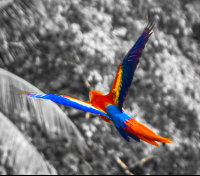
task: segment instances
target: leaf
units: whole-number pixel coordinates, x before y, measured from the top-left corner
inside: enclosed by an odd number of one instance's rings
[[[12,8],[13,10],[12,6],[17,5],[21,10],[25,12],[27,8],[28,9],[31,9],[32,8],[36,14],[37,12],[41,17],[45,17],[46,15],[46,10],[42,1],[40,0],[34,1],[28,0],[30,1],[24,0],[14,0],[16,1],[10,0],[1,0],[0,3],[0,10],[9,10],[7,9]],[[20,12],[14,11],[15,14],[17,14]]]
[[[0,111],[13,121],[23,120],[27,122],[35,122],[39,125],[40,129],[52,139],[61,138],[67,140],[69,147],[72,143],[76,147],[83,153],[88,149],[84,139],[77,128],[73,123],[66,115],[58,106],[58,105],[54,103],[49,100],[36,99],[27,97],[18,93],[18,90],[27,92],[42,93],[40,90],[26,81],[11,73],[5,70],[0,69]],[[73,143],[72,141],[73,138]]]
[[[53,174],[57,174],[57,173],[53,166],[45,162],[43,158],[34,146],[29,142],[27,140],[12,122],[9,121],[7,117],[0,113],[0,150],[1,158],[0,156],[1,165],[5,165],[3,166],[7,168],[9,174],[20,175],[25,175],[29,174],[31,175],[40,174],[38,175],[45,174],[49,174],[47,175]]]

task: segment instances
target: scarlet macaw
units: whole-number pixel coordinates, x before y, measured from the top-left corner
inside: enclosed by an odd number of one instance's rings
[[[118,67],[117,73],[114,80],[112,87],[110,91],[107,95],[104,95],[100,92],[93,90],[89,92],[89,98],[90,102],[85,102],[65,95],[43,94],[39,94],[22,92],[20,93],[25,94],[29,97],[48,99],[62,105],[70,106],[77,109],[81,110],[86,111],[100,115],[103,120],[109,123],[113,123],[119,132],[125,140],[130,141],[129,136],[130,137],[139,142],[140,139],[148,143],[160,147],[155,141],[166,143],[170,143],[172,139],[161,137],[157,135],[149,129],[126,114],[123,107],[123,103],[124,101],[133,78],[134,72],[139,62],[139,58],[140,58],[143,50],[149,38],[153,32],[151,32],[154,26],[152,23],[149,23],[144,30],[142,34],[135,44],[130,50],[124,59]]]

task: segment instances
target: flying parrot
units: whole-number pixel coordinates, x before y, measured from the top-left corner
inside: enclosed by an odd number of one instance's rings
[[[159,145],[155,142],[170,143],[172,139],[162,137],[157,135],[149,129],[140,123],[135,120],[126,113],[123,107],[123,103],[126,97],[129,88],[132,82],[133,77],[140,58],[143,50],[149,38],[153,32],[152,31],[153,27],[154,27],[153,23],[148,23],[144,30],[142,34],[135,44],[130,50],[121,63],[119,64],[115,78],[110,91],[107,95],[104,95],[100,92],[93,90],[89,92],[89,102],[82,101],[71,97],[66,95],[44,94],[37,94],[33,93],[19,92],[26,95],[29,97],[33,97],[37,98],[48,99],[62,105],[70,106],[77,109],[100,115],[103,120],[109,123],[113,123],[116,128],[125,140],[129,142],[131,138],[139,142],[142,140],[148,143],[159,147]]]

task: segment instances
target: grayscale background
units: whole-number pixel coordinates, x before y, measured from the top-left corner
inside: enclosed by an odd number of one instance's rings
[[[104,174],[108,175],[119,174],[200,174],[200,50],[200,1],[191,0],[65,0],[0,0],[0,174]],[[98,90],[105,94],[109,92],[111,86],[119,64],[142,33],[147,23],[146,15],[150,21],[154,21],[155,25],[151,37],[147,43],[135,73],[134,78],[125,102],[124,107],[129,115],[152,130],[156,134],[173,139],[171,144],[160,144],[159,148],[143,142],[138,143],[132,140],[129,144],[120,136],[113,125],[105,122],[98,116],[60,105],[54,103],[48,100],[32,99],[19,94],[18,91],[24,91],[37,93],[41,92],[68,95],[85,101],[89,101],[88,94],[90,90]]]

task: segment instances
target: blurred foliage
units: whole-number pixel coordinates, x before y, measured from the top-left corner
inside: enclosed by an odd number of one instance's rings
[[[124,106],[129,115],[147,126],[160,135],[172,138],[172,143],[163,145],[159,148],[152,147],[148,144],[135,142],[127,143],[119,135],[112,125],[106,124],[98,117],[91,114],[91,118],[86,118],[84,112],[62,106],[61,107],[77,126],[84,136],[91,151],[89,155],[81,155],[75,152],[66,154],[65,146],[61,142],[43,145],[43,138],[34,143],[37,148],[56,169],[59,174],[127,174],[127,170],[135,174],[200,174],[199,164],[200,148],[199,142],[200,130],[200,49],[199,43],[200,1],[196,0],[167,0],[163,1],[155,0],[64,0],[29,1],[14,1],[8,6],[1,10],[0,51],[0,67],[10,71],[28,81],[46,93],[64,94],[88,101],[88,92],[92,89],[98,90],[104,93],[108,93],[116,72],[118,65],[140,35],[146,24],[146,15],[149,14],[149,21],[154,20],[155,25],[154,32],[144,50],[135,74],[134,79]],[[119,167],[119,162],[124,163],[126,167]]]
[[[1,131],[0,141],[1,145],[0,146],[0,154],[1,158],[0,161],[1,165],[0,174],[3,175],[14,175],[18,174],[25,175],[27,174],[32,175],[36,174],[47,175],[57,174],[57,173],[53,166],[46,162],[36,148],[25,137],[8,118],[1,113],[0,114],[0,133]]]

